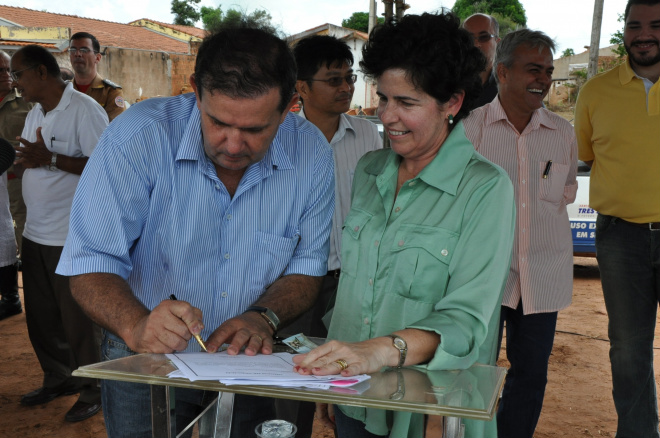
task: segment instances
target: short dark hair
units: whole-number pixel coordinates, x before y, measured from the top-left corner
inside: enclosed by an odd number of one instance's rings
[[[198,52],[195,68],[195,81],[200,98],[205,91],[213,92],[217,91],[233,98],[251,98],[263,95],[273,88],[279,88],[281,100],[278,109],[283,112],[295,92],[296,72],[295,60],[286,42],[271,33],[255,28],[237,27],[224,29],[205,38]]]
[[[660,4],[660,0],[628,0],[628,2],[625,9],[624,16],[624,23],[628,21],[627,20],[631,6],[636,5],[646,5],[653,6],[659,4]]]
[[[460,27],[460,19],[452,13],[444,10],[440,13],[425,13],[421,15],[406,15],[397,22],[389,22],[375,27],[363,49],[363,58],[360,64],[362,71],[369,76],[377,79],[388,69],[403,69],[412,84],[434,98],[440,105],[448,102],[455,93],[463,91],[465,95],[461,109],[453,118],[457,122],[473,109],[475,102],[481,91],[482,85],[480,74],[486,68],[486,60],[480,50],[474,46],[471,34]]]
[[[33,66],[45,65],[48,75],[54,77],[60,77],[60,68],[55,58],[48,50],[41,46],[37,45],[27,45],[17,51],[13,56],[19,55],[24,63]]]
[[[495,70],[499,64],[503,64],[507,68],[511,68],[515,60],[514,52],[519,46],[523,45],[527,47],[541,51],[544,48],[548,48],[554,55],[555,49],[555,44],[553,40],[543,32],[524,28],[509,33],[497,45],[494,63]],[[495,74],[496,81],[499,83],[499,77]]]
[[[345,63],[352,67],[354,62],[354,58],[349,46],[344,42],[335,37],[326,35],[318,35],[301,39],[295,46],[293,51],[298,70],[297,80],[309,80],[315,75],[322,66],[329,68],[333,65]]]
[[[96,52],[100,52],[100,46],[99,42],[94,35],[91,34],[86,32],[77,32],[71,36],[70,41],[84,39],[90,39],[92,43],[92,47],[95,53]]]

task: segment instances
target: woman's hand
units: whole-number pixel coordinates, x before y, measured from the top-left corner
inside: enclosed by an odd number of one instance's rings
[[[308,353],[294,356],[293,360],[296,365],[293,370],[304,375],[327,375],[340,374],[344,377],[375,372],[386,366],[395,366],[398,362],[398,352],[392,345],[391,339],[387,337],[378,337],[368,340],[355,343],[347,343],[336,341],[331,341],[314,349]]]

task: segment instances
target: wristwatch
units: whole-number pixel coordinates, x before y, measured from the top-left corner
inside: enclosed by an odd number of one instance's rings
[[[57,164],[56,166],[58,153],[54,152],[53,151],[50,163],[48,168],[50,171],[54,171],[57,170]]]
[[[250,306],[245,312],[255,311],[260,313],[260,314],[266,321],[273,330],[275,335],[277,332],[278,327],[280,323],[280,320],[272,310],[268,308],[259,306]]]
[[[407,354],[407,345],[406,341],[402,338],[393,334],[388,335],[388,337],[392,338],[394,347],[399,350],[399,360],[397,368],[401,368],[405,361]]]

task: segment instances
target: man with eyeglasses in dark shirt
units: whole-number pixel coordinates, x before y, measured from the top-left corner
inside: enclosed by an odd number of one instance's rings
[[[475,46],[480,49],[487,61],[487,68],[482,73],[483,89],[481,94],[478,99],[475,107],[479,107],[491,102],[499,92],[493,71],[493,65],[496,47],[500,40],[499,35],[499,24],[496,19],[491,16],[484,14],[478,13],[472,15],[465,20],[462,27],[472,34]]]
[[[97,66],[101,59],[100,44],[94,35],[86,32],[77,32],[70,39],[69,53],[74,75],[73,85],[74,89],[88,95],[98,102],[105,110],[110,121],[123,112],[126,108],[121,87],[113,82],[100,76],[97,71]]]

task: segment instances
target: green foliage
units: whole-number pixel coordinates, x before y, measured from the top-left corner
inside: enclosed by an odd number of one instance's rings
[[[621,58],[627,55],[624,45],[623,33],[623,29],[621,29],[612,34],[610,40],[610,44],[616,44],[619,46],[612,51],[617,54],[619,58]],[[617,22],[624,22],[624,14],[618,14]]]
[[[264,10],[256,10],[250,13],[245,10],[230,9],[225,12],[222,11],[221,6],[215,8],[202,6],[201,11],[201,18],[205,29],[210,32],[215,32],[222,29],[230,27],[245,27],[258,28],[277,35],[283,36],[278,28],[271,23],[272,17],[269,13]]]
[[[488,14],[495,18],[498,22],[499,26],[499,36],[503,37],[509,33],[520,28],[525,26],[519,24],[515,22],[509,17],[504,16],[498,13],[492,13]]]
[[[572,48],[568,48],[564,50],[562,54],[562,57],[565,57],[574,56],[575,54],[574,50]]]
[[[171,11],[175,16],[173,24],[179,25],[192,26],[201,18],[201,14],[197,11],[197,7],[201,0],[172,0],[171,5]]]
[[[369,20],[369,12],[354,12],[350,18],[342,20],[342,27],[348,28],[364,32],[368,32]],[[384,17],[377,17],[377,24],[384,24]]]
[[[526,14],[524,9],[519,0],[457,0],[451,10],[463,20],[471,15],[475,13],[483,13],[491,15],[499,14],[500,16],[509,18],[515,24],[523,27],[526,26]],[[507,33],[500,32],[501,37]],[[500,22],[501,29],[503,27]]]

